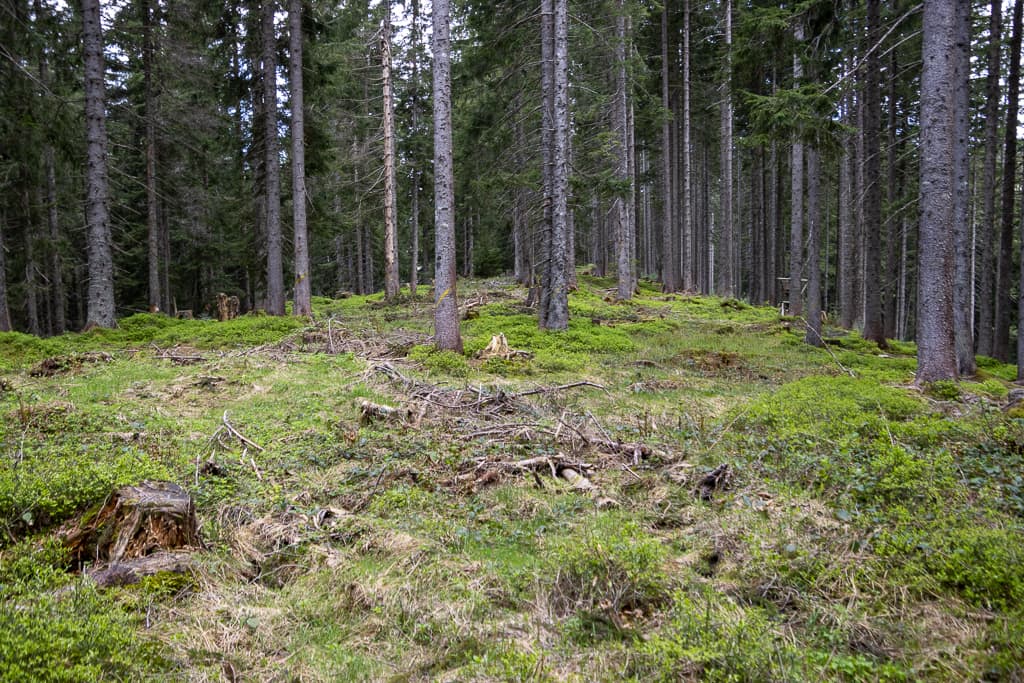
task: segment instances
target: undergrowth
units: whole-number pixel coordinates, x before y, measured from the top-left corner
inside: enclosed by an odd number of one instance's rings
[[[1013,680],[1023,675],[1024,421],[1004,409],[1015,368],[980,357],[978,378],[914,389],[914,345],[895,341],[884,351],[851,332],[826,328],[827,350],[805,346],[800,321],[738,300],[662,294],[655,283],[642,281],[632,302],[615,301],[614,280],[580,275],[567,332],[541,331],[522,291],[506,280],[460,282],[460,292],[481,302],[461,327],[466,353],[439,352],[428,342],[432,321],[428,287],[389,303],[379,295],[314,300],[315,321],[249,315],[227,323],[136,314],[116,328],[41,340],[11,332],[0,335],[0,676],[4,680],[627,680],[790,681]],[[94,511],[114,487],[148,478],[173,480],[193,493],[204,544],[194,574],[155,576],[138,585],[102,590],[67,567],[58,539],[62,525]],[[476,357],[500,333],[513,351],[508,357]],[[570,465],[585,473],[592,488],[574,486],[557,474]],[[364,400],[396,409],[389,418],[364,417]],[[614,449],[613,444],[643,443],[644,453]],[[712,472],[725,473],[708,489],[701,481]],[[514,465],[525,459],[541,465],[525,472]],[[455,405],[459,391],[481,400]]]

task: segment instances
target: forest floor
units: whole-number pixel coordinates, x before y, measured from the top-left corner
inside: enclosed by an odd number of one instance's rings
[[[732,300],[663,294],[646,282],[632,302],[611,303],[613,281],[581,276],[567,333],[541,333],[520,289],[502,280],[462,282],[464,355],[432,350],[429,296],[387,305],[377,296],[315,300],[315,322],[250,315],[225,323],[136,314],[118,328],[43,340],[12,333],[0,335],[0,674],[4,680],[384,681],[631,680],[1024,680],[1024,408],[1009,404],[1015,368],[981,358],[978,378],[915,389],[913,345],[897,343],[885,351],[828,325],[826,350],[803,345],[801,321]],[[61,530],[104,503],[114,488],[148,479],[176,481],[194,496],[202,542],[186,575],[158,574],[133,585],[105,589],[70,568]],[[478,356],[501,333],[509,347]]]

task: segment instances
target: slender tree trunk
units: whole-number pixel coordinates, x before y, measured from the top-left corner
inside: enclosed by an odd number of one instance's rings
[[[542,220],[539,231],[540,263],[534,264],[542,266],[538,304],[538,318],[540,327],[546,327],[546,318],[548,310],[548,297],[551,291],[549,281],[552,237],[553,223],[553,142],[554,118],[554,0],[541,0],[540,32],[541,36],[541,139]]]
[[[399,295],[400,288],[397,237],[397,202],[395,160],[394,119],[391,74],[391,19],[390,0],[385,0],[385,17],[381,40],[383,87],[384,178],[385,268],[385,299],[392,300]]]
[[[808,278],[805,343],[815,346],[822,346],[821,325],[821,282],[820,247],[821,213],[819,209],[819,196],[820,180],[819,157],[817,151],[812,145],[806,149],[807,195],[807,230],[808,234],[807,261],[806,267]]]
[[[920,241],[918,251],[919,274],[918,291],[918,367],[916,381],[920,384],[958,377],[954,332],[953,305],[954,257],[953,232],[955,179],[952,170],[954,161],[954,101],[956,62],[956,4],[938,0],[927,0],[924,5],[921,90]]]
[[[663,116],[661,134],[661,172],[662,194],[661,235],[661,261],[663,290],[671,292],[680,289],[681,284],[679,276],[679,255],[676,250],[675,223],[673,200],[671,137],[671,106],[669,86],[669,56],[668,3],[664,3],[662,11],[661,42],[662,55],[661,78]]]
[[[24,214],[26,221],[24,233],[24,295],[26,319],[26,330],[30,335],[40,336],[41,332],[38,301],[38,287],[36,279],[37,265],[35,261],[35,235],[36,213],[33,209],[28,190],[26,187],[23,198],[24,208]]]
[[[145,180],[147,211],[148,285],[148,301],[150,313],[159,311],[163,297],[162,288],[160,253],[160,227],[159,223],[156,169],[156,102],[153,80],[153,62],[155,47],[153,35],[154,11],[150,0],[143,0],[142,7],[143,35],[143,67],[145,114],[146,174]]]
[[[736,296],[734,285],[736,277],[734,270],[735,257],[737,249],[734,243],[734,229],[733,144],[733,135],[731,76],[732,10],[732,0],[727,0],[724,5],[725,45],[725,61],[720,109],[721,143],[721,182],[722,186],[721,207],[722,220],[720,228],[721,240],[721,267],[719,295],[727,297]]]
[[[414,166],[412,174],[411,213],[410,229],[411,233],[411,250],[409,283],[411,298],[415,299],[417,295],[419,262],[419,196],[421,172],[418,158],[414,158],[413,162]],[[412,40],[413,50],[411,59],[412,63],[411,94],[411,118],[412,130],[416,135],[419,130],[419,48],[420,41],[419,24],[419,0],[412,0]]]
[[[6,251],[4,238],[4,234],[6,226],[6,219],[2,207],[0,207],[0,332],[8,332],[12,330],[8,299],[8,293],[6,271]]]
[[[953,97],[954,115],[953,163],[954,185],[953,210],[953,236],[955,247],[954,318],[954,332],[959,376],[974,376],[976,369],[975,362],[973,325],[974,319],[972,258],[974,254],[969,216],[969,205],[970,199],[968,182],[969,166],[969,126],[970,32],[970,4],[958,1],[956,9]]]
[[[886,198],[888,209],[885,219],[886,233],[886,246],[885,273],[882,290],[882,298],[883,335],[887,338],[896,338],[896,307],[899,249],[899,221],[897,203],[900,174],[898,155],[900,148],[897,139],[897,95],[898,65],[896,56],[897,51],[893,48],[890,53],[889,66],[886,140],[887,158],[886,168],[887,180],[887,193]],[[894,4],[894,12],[899,3]]]
[[[623,0],[619,0],[617,5],[615,55],[615,91],[614,110],[616,138],[616,166],[615,173],[617,181],[622,189],[629,183],[628,108],[628,87],[626,74],[627,40],[625,9]],[[632,266],[630,255],[630,228],[628,199],[620,193],[625,191],[621,189],[614,199],[615,232],[617,261],[617,295],[620,300],[627,300],[632,298],[633,291]]]
[[[553,188],[552,226],[548,265],[547,309],[541,325],[545,329],[562,330],[567,329],[569,317],[565,254],[567,202],[568,190],[567,158],[569,134],[568,97],[568,15],[567,0],[554,0],[553,35],[554,40],[553,51],[554,60],[553,81],[553,171],[552,178]]]
[[[44,148],[44,161],[46,180],[47,223],[49,240],[48,255],[48,270],[51,316],[51,332],[55,335],[63,334],[66,329],[65,304],[65,292],[60,251],[60,230],[59,226],[55,155],[53,146],[48,144]]]
[[[880,70],[878,50],[872,49],[879,40],[880,15],[879,0],[867,0],[866,5],[868,52],[865,69],[864,108],[864,126],[862,132],[864,143],[864,226],[865,232],[864,277],[865,314],[863,337],[885,347],[885,337],[882,318],[880,269],[881,247],[881,185],[879,136],[880,126]]]
[[[261,17],[262,53],[263,105],[265,116],[264,150],[265,154],[265,181],[267,260],[267,312],[272,315],[285,315],[285,297],[283,277],[282,236],[280,216],[280,176],[277,126],[276,39],[274,22],[277,3],[273,0],[263,0]]]
[[[791,222],[790,243],[789,310],[791,315],[801,316],[803,312],[802,290],[803,266],[804,216],[804,150],[802,142],[799,137],[792,143],[791,154]],[[799,54],[794,54],[793,65],[794,88],[799,88],[803,75],[803,65]],[[803,28],[797,27],[795,36],[798,46],[803,42]]]
[[[1002,195],[1002,228],[997,267],[995,326],[992,356],[1004,362],[1009,362],[1009,336],[1012,303],[1010,299],[1010,289],[1012,280],[1014,215],[1017,169],[1017,145],[1019,106],[1021,49],[1022,43],[1022,11],[1024,7],[1024,0],[1017,0],[1014,4],[1009,68]]]
[[[87,248],[89,270],[87,327],[116,327],[111,234],[109,215],[109,192],[108,185],[103,40],[100,18],[99,0],[82,0],[83,20],[83,43],[85,66],[85,105],[87,144],[86,194]]]
[[[302,0],[289,0],[289,65],[291,92],[292,181],[293,185],[294,265],[294,293],[293,314],[299,316],[311,316],[311,291],[306,204],[303,66]]]
[[[435,209],[435,343],[439,349],[462,352],[462,341],[460,335],[457,295],[456,255],[454,213],[455,200],[454,193],[450,61],[450,21],[448,0],[433,0],[433,32],[432,43],[434,63],[433,74]]]
[[[767,184],[767,237],[766,252],[767,262],[766,271],[767,289],[766,296],[772,305],[778,304],[777,279],[779,273],[777,260],[779,223],[777,219],[778,203],[778,165],[777,144],[773,139],[769,153],[769,170]]]
[[[982,186],[982,224],[978,234],[979,264],[978,302],[979,306],[977,333],[977,352],[990,357],[993,353],[993,331],[995,302],[994,279],[995,265],[993,248],[996,232],[996,214],[995,207],[1000,88],[1002,0],[992,0],[990,9],[989,38],[987,49],[986,97],[984,110],[985,130],[984,137],[985,141]]]
[[[687,291],[695,290],[694,255],[694,227],[692,217],[692,164],[691,91],[690,5],[689,0],[683,0],[682,59],[682,119],[681,123],[682,135],[680,152],[682,171],[681,204],[679,208],[680,238],[680,255],[682,264],[681,283]],[[731,41],[731,5],[727,12],[726,22],[730,29],[727,35]],[[726,83],[727,92],[730,86]]]

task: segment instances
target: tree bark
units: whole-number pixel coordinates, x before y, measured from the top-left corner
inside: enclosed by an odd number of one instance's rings
[[[552,227],[548,252],[548,271],[546,296],[542,296],[542,301],[546,301],[547,307],[542,318],[541,327],[553,330],[563,330],[567,328],[569,318],[566,270],[567,182],[567,157],[569,133],[568,124],[568,19],[567,0],[554,0],[553,33],[553,54],[554,58],[553,81],[553,120]]]
[[[397,196],[396,189],[394,112],[391,77],[391,15],[390,0],[384,0],[385,16],[381,39],[383,89],[384,176],[385,270],[385,299],[392,300],[398,296],[400,289],[397,237]]]
[[[690,7],[689,0],[683,0],[682,57],[682,119],[681,123],[682,135],[680,152],[682,171],[681,203],[679,207],[680,245],[681,270],[680,279],[683,286],[687,291],[695,290],[694,256],[695,242],[692,215],[692,169],[691,88]],[[726,23],[729,28],[727,36],[731,43],[731,6],[727,11]],[[726,83],[727,92],[730,86]]]
[[[806,149],[807,197],[807,230],[808,234],[807,265],[808,280],[805,342],[814,346],[822,346],[821,323],[821,288],[820,243],[821,216],[819,209],[819,193],[820,181],[819,158],[817,151],[812,145]]]
[[[803,272],[804,208],[804,153],[803,144],[799,136],[792,142],[791,155],[791,222],[790,241],[789,310],[791,315],[798,316],[803,314],[802,287]],[[803,75],[803,66],[800,54],[793,54],[793,70],[794,88],[799,88]],[[803,29],[799,26],[794,33],[799,50],[803,40]]]
[[[261,16],[263,103],[265,118],[264,150],[265,154],[265,183],[267,258],[267,312],[272,315],[285,315],[285,296],[283,278],[282,234],[280,218],[280,175],[277,126],[276,39],[274,22],[277,3],[273,0],[263,0]]]
[[[873,49],[879,40],[880,13],[879,0],[867,0],[866,7],[868,50],[864,74],[864,115],[862,132],[864,148],[864,219],[865,241],[864,264],[864,295],[865,301],[863,337],[885,347],[881,302],[880,264],[881,252],[881,173],[879,136],[881,107],[879,93],[880,86],[878,50]]]
[[[993,276],[995,265],[993,248],[996,232],[996,214],[995,207],[1000,88],[1002,0],[992,0],[990,9],[989,40],[987,47],[987,70],[985,90],[986,95],[984,108],[985,128],[984,137],[985,141],[982,180],[982,219],[978,237],[979,256],[978,261],[979,282],[978,287],[978,298],[977,353],[991,357],[993,353],[993,332],[995,301],[994,290],[995,280]]]
[[[8,332],[12,330],[9,308],[6,269],[6,251],[4,239],[4,233],[6,226],[6,221],[3,208],[0,206],[0,332]]]
[[[302,0],[289,0],[289,75],[291,90],[291,124],[294,247],[294,293],[293,314],[297,316],[311,316],[311,283],[310,278],[306,201],[303,63]]]
[[[993,356],[1004,362],[1009,362],[1009,333],[1012,303],[1010,297],[1013,263],[1013,242],[1017,164],[1017,146],[1022,35],[1022,12],[1024,8],[1024,0],[1017,0],[1014,4],[1008,82],[1002,196],[1002,219],[1000,249],[998,256],[995,301],[995,326],[993,344]]]
[[[435,343],[438,348],[462,353],[462,341],[460,336],[457,293],[456,254],[454,217],[454,190],[452,136],[450,60],[450,19],[449,0],[432,0],[433,12],[433,28],[432,47],[434,62],[433,70],[435,230]]]
[[[970,32],[970,4],[959,1],[956,5],[954,83],[954,109],[953,172],[954,176],[953,219],[953,236],[955,247],[954,318],[954,331],[959,376],[974,376],[976,369],[974,351],[974,339],[973,274],[972,270],[973,244],[969,219],[969,126]]]
[[[410,273],[409,277],[410,297],[414,300],[417,296],[419,268],[419,234],[420,230],[419,219],[419,194],[421,173],[418,156],[413,160],[411,202],[410,213]],[[411,125],[414,135],[419,133],[419,55],[420,36],[419,21],[419,0],[412,0],[412,24],[411,29],[413,49],[411,59]]]
[[[736,247],[734,243],[734,229],[733,144],[733,134],[731,77],[732,9],[732,0],[727,0],[724,5],[725,45],[725,61],[720,110],[721,144],[721,215],[720,236],[721,252],[720,259],[721,265],[719,294],[728,298],[736,295],[734,284],[736,277],[734,270]]]
[[[88,287],[86,327],[116,327],[111,236],[109,213],[109,191],[108,184],[103,39],[100,18],[99,0],[82,0],[83,22],[83,45],[85,65],[85,107],[87,144],[86,167],[86,203],[88,271]]]
[[[615,55],[615,65],[614,126],[616,135],[615,146],[616,161],[615,176],[620,188],[613,201],[617,261],[617,297],[621,300],[631,300],[633,293],[632,262],[630,256],[630,229],[628,196],[623,196],[630,181],[629,172],[628,87],[626,73],[627,43],[625,8],[623,0],[619,0],[617,5]]]
[[[661,132],[661,182],[662,198],[661,229],[661,265],[663,289],[669,292],[678,291],[681,285],[679,274],[679,256],[676,249],[674,210],[673,201],[671,138],[671,106],[669,86],[668,2],[662,7],[661,46],[661,90],[663,113]]]
[[[954,149],[954,93],[956,4],[938,0],[926,0],[924,7],[921,86],[920,235],[918,251],[919,274],[918,285],[918,368],[916,378],[917,384],[957,378],[957,367],[953,313],[954,249],[953,216],[954,177],[952,172]]]
[[[154,11],[150,0],[143,0],[142,5],[143,37],[143,63],[146,159],[146,176],[145,181],[147,212],[148,295],[149,312],[159,312],[163,300],[160,255],[160,227],[159,223],[156,166],[157,149],[156,144],[156,100],[153,81],[153,66],[155,47],[153,35]]]

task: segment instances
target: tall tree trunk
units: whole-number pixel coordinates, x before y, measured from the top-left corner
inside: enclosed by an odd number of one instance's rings
[[[273,0],[263,0],[261,18],[263,99],[265,118],[264,150],[265,154],[265,181],[267,260],[267,312],[272,315],[285,315],[285,296],[283,278],[282,235],[280,216],[280,175],[277,126],[277,107],[275,14],[278,4]]]
[[[820,172],[818,151],[812,145],[806,149],[807,196],[807,236],[808,240],[806,269],[808,277],[805,343],[815,346],[823,346],[821,331],[821,285],[820,244],[821,214],[819,207]]]
[[[24,236],[24,295],[26,319],[26,329],[29,334],[40,336],[41,332],[38,301],[38,287],[36,279],[37,265],[35,261],[35,235],[36,213],[33,209],[28,189],[26,185],[23,198],[24,206],[25,225]]]
[[[411,298],[415,299],[417,295],[419,263],[419,195],[421,171],[418,157],[413,160],[410,227],[411,237],[410,273],[409,280]],[[412,54],[411,95],[411,124],[412,130],[416,135],[419,130],[419,48],[420,41],[419,24],[419,0],[412,0],[412,40],[413,50]]]
[[[618,0],[616,21],[614,125],[616,136],[616,162],[615,175],[621,191],[614,198],[615,233],[617,260],[617,295],[620,300],[632,299],[633,291],[632,264],[630,256],[630,240],[629,202],[627,197],[622,194],[630,181],[629,170],[628,84],[626,75],[627,37],[625,9],[623,0]]]
[[[450,19],[449,0],[432,0],[433,12],[433,26],[432,47],[434,62],[433,72],[435,229],[435,344],[440,349],[462,352],[462,341],[460,335],[457,296],[456,253],[454,215],[454,193],[450,61]]]
[[[954,329],[958,369],[960,376],[974,376],[976,369],[974,351],[973,325],[974,321],[972,258],[974,254],[969,212],[970,199],[968,182],[969,166],[969,122],[970,37],[971,31],[970,4],[958,1],[956,8],[953,102],[954,110],[953,171],[954,177],[953,218],[953,237],[955,244]]]
[[[789,311],[793,315],[800,316],[803,312],[802,289],[803,270],[804,210],[804,150],[802,141],[798,136],[792,144],[791,153],[791,220],[790,243],[790,268],[788,297],[790,305]],[[803,66],[800,54],[794,54],[793,65],[794,88],[799,88],[803,75]],[[803,29],[798,27],[795,35],[799,50],[803,40]]]
[[[868,52],[864,74],[864,126],[862,132],[864,143],[864,228],[865,232],[864,275],[865,318],[863,332],[864,338],[885,347],[885,337],[882,318],[880,273],[881,241],[881,173],[879,136],[880,126],[880,70],[878,50],[873,49],[879,38],[880,15],[879,0],[867,0],[866,5]]]
[[[4,213],[3,207],[0,207],[0,332],[8,332],[12,330],[8,299],[8,293],[6,271],[6,251],[4,237],[4,233],[6,226],[6,219]]]
[[[769,168],[766,193],[767,199],[766,256],[767,260],[766,271],[766,297],[773,306],[778,303],[777,285],[778,269],[778,263],[777,259],[779,222],[777,218],[778,206],[778,163],[777,144],[773,139],[769,153]]]
[[[143,0],[142,7],[143,35],[143,67],[145,114],[146,174],[145,182],[147,211],[148,296],[149,312],[159,311],[163,299],[160,254],[160,227],[159,223],[156,169],[157,146],[156,141],[156,100],[153,81],[153,73],[155,45],[153,34],[154,10],[150,0]]]
[[[663,289],[670,292],[679,290],[681,285],[679,275],[679,255],[676,250],[675,221],[673,198],[671,139],[670,131],[671,125],[671,106],[669,86],[669,60],[668,27],[669,19],[667,1],[662,9],[661,44],[662,55],[661,78],[663,116],[661,134],[661,179],[662,189],[661,240],[661,263]]]
[[[554,0],[553,33],[554,42],[553,47],[554,64],[553,75],[553,123],[552,226],[548,263],[547,292],[545,297],[547,308],[540,324],[544,329],[563,330],[567,328],[569,319],[565,253],[568,185],[567,158],[569,134],[568,97],[568,15],[567,0]]]
[[[515,280],[521,285],[530,285],[529,243],[526,188],[518,180],[513,191],[513,204],[512,208],[514,275]],[[517,93],[515,98],[514,119],[514,149],[513,153],[516,173],[524,172],[524,161],[522,151],[526,144],[526,140],[522,120],[521,96]]]
[[[45,200],[47,219],[47,276],[49,280],[49,287],[50,333],[56,335],[63,334],[66,329],[65,304],[65,291],[60,252],[60,228],[59,223],[55,150],[52,144],[48,141],[43,146],[43,158],[45,181]],[[43,88],[50,88],[49,64],[45,48],[41,47],[39,51],[39,77]],[[42,23],[44,16],[41,0],[34,0],[34,11],[37,22]]]
[[[920,223],[917,341],[918,368],[916,378],[917,384],[957,378],[953,312],[954,251],[952,226],[954,218],[954,176],[952,171],[954,152],[954,77],[956,70],[956,13],[955,4],[940,0],[927,0],[924,4],[921,91]]]
[[[688,291],[695,289],[694,266],[694,227],[692,217],[692,171],[691,88],[690,7],[689,0],[683,0],[682,59],[682,119],[681,123],[682,135],[680,152],[682,171],[681,204],[679,208],[680,238],[680,247],[682,266],[681,280],[684,288]],[[731,27],[731,18],[727,15],[726,24]],[[731,32],[726,34],[731,37]]]
[[[553,146],[554,114],[554,11],[553,0],[541,0],[540,32],[541,36],[541,153],[542,219],[539,231],[540,259],[542,268],[538,304],[538,320],[541,327],[545,327],[548,308],[547,298],[551,292],[547,278],[550,273],[549,263],[551,256],[550,249],[552,242],[553,218]]]
[[[82,0],[83,22],[83,43],[85,66],[85,104],[87,147],[86,191],[87,247],[89,273],[86,327],[114,327],[116,323],[111,235],[109,215],[109,191],[108,184],[103,39],[100,18],[99,0]]]
[[[1012,303],[1010,299],[1010,289],[1012,280],[1013,258],[1012,254],[1017,166],[1017,146],[1022,36],[1022,12],[1024,8],[1024,0],[1016,0],[1014,5],[1008,83],[1002,197],[1002,226],[997,268],[995,323],[993,347],[993,356],[1004,362],[1009,362],[1009,333]]]
[[[391,17],[390,0],[384,0],[385,16],[381,39],[383,89],[384,180],[385,266],[385,298],[391,300],[398,296],[400,289],[397,237],[397,206],[394,127],[394,115],[391,76]]]
[[[294,293],[293,314],[299,316],[311,316],[311,291],[306,204],[303,65],[302,0],[289,0],[289,74],[291,90],[291,123],[294,245]]]
[[[736,277],[734,270],[736,254],[734,223],[733,150],[733,134],[731,76],[732,10],[732,0],[727,0],[724,5],[725,45],[725,61],[720,109],[721,145],[721,214],[722,218],[719,230],[721,237],[721,267],[719,295],[727,297],[736,296],[734,285]]]
[[[979,263],[978,303],[979,309],[977,332],[977,352],[991,357],[993,350],[993,332],[995,303],[993,274],[995,270],[993,247],[996,233],[996,214],[995,210],[996,174],[999,117],[1001,49],[1002,0],[991,0],[989,30],[989,42],[987,46],[987,70],[985,90],[986,95],[984,110],[985,129],[984,138],[985,142],[982,178],[982,223],[978,233]]]
[[[886,248],[885,273],[882,290],[882,301],[883,333],[886,338],[896,338],[896,302],[898,282],[899,254],[899,228],[900,222],[897,205],[897,198],[899,193],[900,165],[898,154],[901,150],[897,137],[897,92],[898,66],[895,49],[891,49],[889,63],[886,139],[887,160],[886,167],[887,180],[886,197],[888,209],[885,219],[886,233]],[[894,3],[894,11],[899,3]]]

